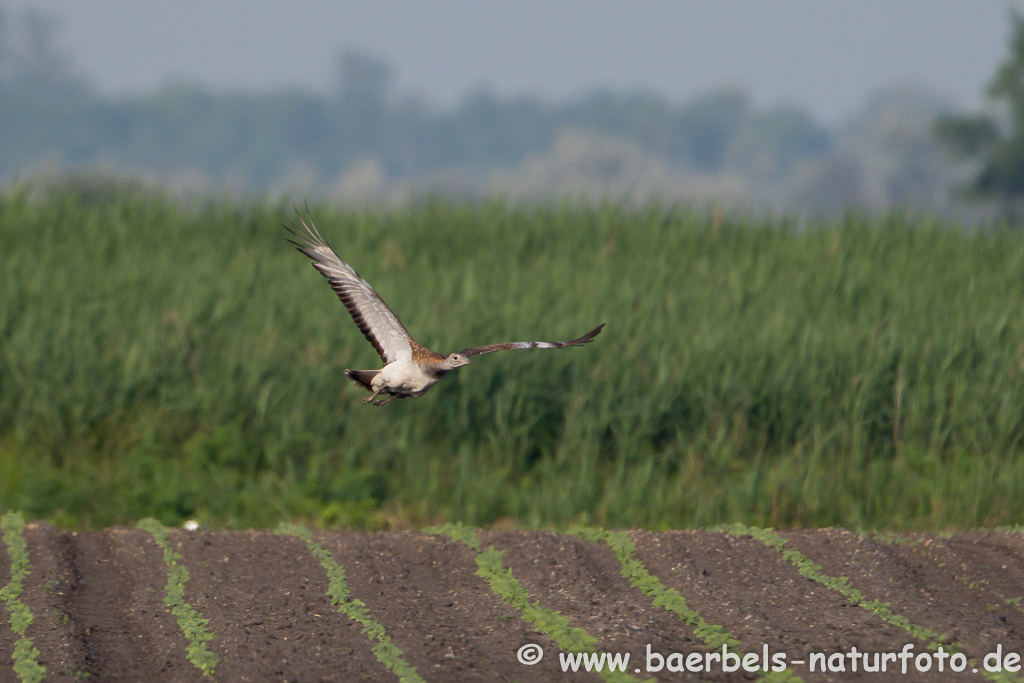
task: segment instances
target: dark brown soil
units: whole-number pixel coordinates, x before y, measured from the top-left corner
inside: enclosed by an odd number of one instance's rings
[[[397,677],[374,656],[375,641],[330,601],[327,572],[301,539],[264,532],[172,532],[168,540],[190,574],[184,597],[205,618],[214,637],[206,646],[218,657],[215,678],[222,681],[394,681]],[[596,674],[562,672],[556,645],[476,574],[476,553],[442,535],[332,531],[313,535],[344,569],[350,598],[359,600],[426,681],[598,681]],[[21,598],[35,616],[28,630],[50,681],[208,681],[186,658],[187,641],[164,600],[167,574],[160,549],[145,531],[117,527],[94,533],[63,532],[45,524],[27,524],[25,532],[32,569]],[[917,627],[935,632],[947,650],[954,644],[974,660],[964,673],[937,672],[901,674],[897,660],[886,673],[842,672],[810,671],[807,663],[790,669],[806,681],[980,679],[983,656],[1001,646],[1003,655],[1024,652],[1024,534],[978,530],[945,536],[914,534],[874,539],[839,529],[781,531],[788,543],[832,577],[847,576],[853,587]],[[801,574],[791,562],[753,538],[698,531],[632,532],[636,558],[665,586],[675,589],[709,623],[724,626],[748,653],[785,652],[789,660],[808,660],[810,653],[895,652],[912,643],[914,656],[929,652],[930,637],[918,638],[828,587]],[[629,673],[638,679],[655,676],[662,680],[755,680],[760,672],[723,673],[719,664],[710,674],[646,672],[646,653],[706,653],[701,637],[679,617],[660,607],[622,576],[620,562],[606,545],[541,531],[480,531],[481,542],[504,552],[503,562],[533,604],[562,614],[597,640],[598,650],[630,654]],[[0,682],[18,680],[11,663],[15,638],[0,607]],[[531,667],[517,662],[517,650],[528,642],[542,646],[547,654]],[[10,558],[0,542],[0,587],[10,580]]]

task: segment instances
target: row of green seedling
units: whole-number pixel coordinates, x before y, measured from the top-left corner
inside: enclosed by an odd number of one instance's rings
[[[39,662],[40,651],[34,646],[32,637],[27,637],[26,632],[33,622],[34,616],[29,607],[19,599],[24,589],[23,580],[32,572],[23,533],[25,523],[22,514],[15,512],[7,512],[0,520],[0,526],[11,564],[11,580],[0,591],[0,600],[4,605],[9,615],[9,623],[12,630],[18,637],[13,650],[13,668],[20,681],[24,683],[37,683],[43,680],[45,669]]]
[[[473,552],[478,566],[477,575],[487,581],[493,592],[519,611],[523,619],[533,625],[535,630],[555,642],[562,651],[577,654],[596,654],[597,639],[582,628],[572,626],[567,618],[557,611],[544,607],[538,602],[531,602],[525,588],[502,563],[503,552],[493,546],[483,549],[475,529],[459,524],[446,524],[426,530],[427,532],[445,535],[462,544]],[[636,681],[635,677],[624,672],[601,667],[596,673],[604,680],[614,683]]]
[[[635,544],[626,531],[609,532],[603,529],[585,528],[576,530],[575,534],[586,540],[607,545],[612,551],[621,564],[621,573],[633,587],[637,588],[650,598],[654,607],[661,607],[678,617],[694,630],[695,634],[710,651],[722,648],[731,648],[740,652],[740,642],[723,626],[707,622],[699,612],[688,605],[685,599],[675,588],[667,587],[656,577],[650,574],[642,562],[634,556]],[[778,671],[767,671],[768,661],[762,661],[762,668],[766,671],[757,680],[766,682],[801,681],[789,668]]]
[[[396,675],[402,683],[424,683],[416,669],[405,660],[402,650],[394,644],[383,626],[373,618],[364,602],[351,596],[347,584],[345,570],[321,544],[313,538],[311,532],[306,528],[295,524],[281,523],[277,528],[277,534],[294,536],[304,541],[311,552],[318,560],[326,572],[328,583],[328,591],[333,605],[337,606],[339,612],[362,626],[361,632],[375,642],[372,650],[379,661]]]
[[[918,640],[925,641],[929,650],[942,652],[950,655],[961,654],[965,649],[962,644],[933,630],[914,623],[904,615],[894,612],[889,603],[869,599],[844,576],[835,577],[824,573],[821,566],[815,563],[797,550],[786,546],[787,540],[773,530],[736,524],[722,527],[718,530],[736,535],[752,537],[779,553],[783,559],[791,563],[801,574],[838,593],[855,605],[873,614],[887,623],[901,629]],[[991,671],[980,671],[986,679],[999,682],[1015,682],[1023,680],[1007,670]],[[978,663],[974,658],[966,659],[966,665],[978,672]]]
[[[162,551],[167,573],[164,602],[171,610],[177,620],[179,627],[189,643],[186,650],[187,659],[206,676],[212,677],[218,660],[217,656],[208,650],[206,643],[214,638],[214,634],[207,629],[209,621],[195,610],[184,596],[185,585],[191,576],[186,568],[180,564],[181,555],[170,547],[168,539],[168,529],[155,519],[147,518],[137,523],[137,527],[149,532]]]

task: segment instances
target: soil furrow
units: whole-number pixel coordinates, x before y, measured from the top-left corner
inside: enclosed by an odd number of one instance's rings
[[[929,556],[927,561],[953,567],[959,565],[957,577],[970,585],[977,585],[997,594],[1004,604],[1011,606],[1024,615],[1024,534],[1013,532],[972,531],[955,534],[949,539],[921,536],[921,543],[913,546],[929,552],[939,552]],[[946,549],[951,555],[947,556],[941,549]]]
[[[216,671],[217,681],[390,681],[396,678],[374,658],[371,641],[361,633],[357,623],[337,612],[329,597],[326,572],[301,539],[267,532],[186,532],[172,529],[168,540],[191,575],[184,592],[189,603],[209,621],[207,628],[215,635],[206,646],[220,658]]]
[[[804,576],[778,553],[753,538],[715,532],[693,531],[631,532],[637,546],[636,554],[664,584],[674,587],[710,622],[722,625],[739,640],[743,651],[758,653],[766,643],[771,653],[785,653],[788,660],[808,661],[812,652],[844,652],[854,645],[861,651],[882,652],[891,650],[894,642],[915,642],[919,652],[927,644],[922,641],[915,641],[904,632],[866,611],[849,603],[844,597]],[[791,666],[793,673],[807,681],[839,680],[836,676],[796,664]],[[906,680],[898,674],[887,676],[879,672],[871,680]]]
[[[564,680],[554,655],[529,668],[516,661],[516,652],[524,643],[539,642],[552,653],[554,646],[519,617],[517,611],[492,593],[487,583],[475,574],[477,566],[472,552],[445,537],[409,533],[376,535],[353,532],[317,534],[318,539],[346,569],[353,598],[361,599],[424,678],[433,681]]]
[[[916,655],[926,653],[928,643],[911,637],[898,620],[948,636],[978,660],[1001,644],[1004,654],[1024,652],[1024,534],[976,530],[949,535],[889,534],[872,541],[842,529],[778,531],[790,547],[821,567],[824,583],[807,578],[779,551],[750,536],[696,531],[630,532],[636,558],[663,586],[677,590],[690,608],[740,641],[740,651],[761,654],[763,645],[793,661],[813,653],[894,653],[910,642]],[[208,621],[209,649],[219,657],[215,678],[226,681],[392,681],[397,677],[375,658],[374,640],[330,602],[326,571],[301,538],[264,532],[188,532],[172,529],[167,539],[190,574],[184,597]],[[478,575],[477,555],[468,547],[441,534],[322,531],[313,536],[345,570],[350,599],[359,599],[425,681],[598,680],[593,674],[560,672],[557,645]],[[48,681],[209,681],[186,658],[187,640],[163,599],[167,578],[162,553],[148,532],[120,527],[89,533],[63,532],[47,524],[29,523],[24,530],[31,569],[19,598],[34,614],[29,630]],[[706,653],[705,644],[679,616],[653,604],[651,597],[623,576],[621,562],[606,544],[542,531],[476,531],[484,549],[494,545],[531,602],[560,613],[572,625],[597,638],[599,651],[630,654],[629,676],[646,677],[646,645],[659,653]],[[5,622],[0,625],[0,683],[17,680],[10,661],[15,637]],[[901,674],[897,662],[887,673],[865,674],[872,681],[962,679],[973,674]],[[809,672],[807,665],[791,665],[792,672],[808,681],[846,681],[866,673]],[[528,643],[540,644],[547,654],[531,668],[516,661],[517,649]],[[844,576],[865,601],[846,596],[825,584]],[[749,681],[760,672],[723,673],[718,662],[711,678]],[[10,580],[10,557],[0,545],[0,587]],[[690,680],[709,676],[673,674],[664,669],[652,674],[663,680]],[[885,602],[895,623],[879,618]]]
[[[34,618],[30,631],[34,637],[34,644],[40,651],[39,663],[46,667],[46,681],[73,680],[85,674],[84,661],[79,646],[79,642],[74,636],[72,623],[64,607],[65,598],[69,590],[69,575],[62,557],[55,554],[55,549],[61,546],[57,539],[58,531],[49,525],[29,524],[24,529],[32,571],[25,581],[25,592],[22,597],[32,610]]]
[[[707,652],[703,641],[675,615],[653,605],[651,599],[632,586],[621,572],[622,566],[612,550],[605,545],[543,531],[519,532],[480,532],[479,536],[484,547],[492,544],[505,553],[503,562],[529,593],[530,598],[569,617],[572,624],[598,639],[597,650],[613,653],[630,653],[629,674],[640,668],[640,677],[647,677],[647,646],[657,653],[685,652]],[[662,670],[654,674],[661,680],[683,680],[694,675]],[[719,667],[709,676],[704,673],[703,678],[723,678]]]
[[[999,643],[1003,648],[1019,652],[1024,648],[1024,635],[1014,622],[991,610],[980,591],[969,589],[950,572],[925,562],[921,557],[898,545],[873,542],[855,533],[840,529],[779,532],[788,539],[787,547],[793,547],[822,567],[825,573],[835,576],[847,575],[852,585],[868,598],[888,603],[893,612],[904,616],[916,625],[933,630],[962,645],[966,654],[979,660]]]
[[[986,532],[971,532],[950,538],[932,537],[919,534],[902,534],[895,543],[886,543],[888,551],[913,568],[922,578],[931,590],[946,593],[945,600],[956,599],[960,604],[959,609],[975,611],[982,605],[1019,638],[1024,634],[1024,568],[1024,537],[1013,538],[1009,535]]]
[[[35,548],[41,564],[53,572],[52,589],[60,599],[47,604],[46,592],[33,591],[33,600],[42,614],[57,612],[56,620],[64,624],[64,632],[47,645],[48,651],[68,651],[59,668],[51,673],[71,680],[118,681],[126,680],[179,681],[197,680],[183,656],[185,641],[170,629],[165,610],[152,586],[161,584],[165,578],[155,546],[147,547],[141,533],[121,528],[112,528],[100,533],[60,532],[44,524],[31,529],[30,548]]]

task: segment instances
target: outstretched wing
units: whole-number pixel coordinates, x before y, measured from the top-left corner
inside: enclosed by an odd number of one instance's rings
[[[312,260],[312,264],[328,281],[365,337],[377,351],[385,364],[398,360],[411,361],[414,341],[401,323],[379,295],[353,268],[339,258],[316,229],[311,219],[307,222],[300,213],[298,217],[302,227],[283,225],[298,241],[288,240],[301,252]]]
[[[530,349],[539,348],[543,349],[558,348],[563,348],[585,344],[593,340],[601,331],[606,324],[603,323],[580,338],[565,342],[547,342],[541,341],[519,342],[502,343],[470,348],[459,352],[463,355],[469,357],[498,351],[518,349]]]

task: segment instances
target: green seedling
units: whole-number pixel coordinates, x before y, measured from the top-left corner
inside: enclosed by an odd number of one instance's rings
[[[163,601],[171,610],[177,620],[179,627],[189,643],[186,654],[188,660],[206,676],[212,677],[219,658],[207,649],[206,643],[214,638],[214,634],[206,628],[210,621],[198,613],[184,597],[184,589],[190,575],[186,568],[180,564],[181,555],[170,547],[167,528],[154,518],[146,518],[137,523],[137,528],[148,531],[162,551],[168,577]]]

